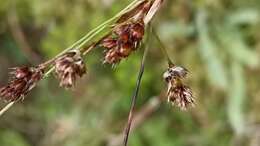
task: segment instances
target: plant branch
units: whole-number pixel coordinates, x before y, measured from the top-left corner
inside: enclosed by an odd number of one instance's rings
[[[130,9],[136,6],[145,0],[135,0],[131,3],[125,8],[118,13],[113,17],[106,21],[89,32],[79,40],[63,51],[57,55],[57,56],[50,60],[40,65],[44,68],[49,65],[53,63],[57,58],[61,56],[65,53],[72,49],[80,49],[82,47],[93,38],[101,32],[107,27],[108,27],[110,23],[111,23],[122,16],[123,14],[128,12],[129,10]],[[46,78],[54,69],[54,67],[51,67],[47,72],[45,75]]]
[[[160,48],[162,52],[167,59],[169,65],[174,65],[173,61],[171,60],[166,48],[164,44],[157,33],[156,32],[154,28],[152,28],[152,32],[158,42],[160,46]]]

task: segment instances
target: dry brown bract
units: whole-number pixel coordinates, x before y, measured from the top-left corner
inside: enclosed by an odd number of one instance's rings
[[[193,105],[194,104],[194,100],[193,96],[192,91],[189,87],[183,84],[182,79],[183,79],[187,76],[188,72],[185,68],[177,66],[172,66],[168,68],[168,69],[164,74],[164,78],[168,84],[168,89],[167,94],[168,98],[168,102],[170,102],[174,105],[176,105],[182,109],[182,110],[186,110],[189,105]]]
[[[6,86],[1,88],[0,91],[0,95],[2,98],[3,99],[8,102],[16,101],[24,98],[24,96],[28,94],[29,91],[31,91],[31,89],[35,87],[37,82],[42,79],[43,75],[43,70],[38,68],[28,67],[20,67],[18,68],[13,68],[14,71],[11,72],[12,78],[13,80]]]
[[[75,84],[75,82],[78,77],[82,77],[86,72],[86,68],[83,60],[80,54],[80,51],[76,50],[71,50],[73,51],[68,52],[59,58],[55,61],[55,70],[57,75],[60,80],[60,86],[67,88],[70,88],[74,86]]]

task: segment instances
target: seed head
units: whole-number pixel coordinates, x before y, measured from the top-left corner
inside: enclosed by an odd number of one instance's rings
[[[55,70],[57,75],[60,80],[60,86],[67,88],[70,88],[74,86],[77,78],[80,77],[82,77],[86,72],[86,68],[83,60],[81,56],[80,51],[76,50],[71,50],[73,51],[68,52],[59,58],[55,61]]]
[[[114,64],[118,63],[123,59],[128,57],[132,52],[136,50],[142,39],[144,35],[144,24],[140,19],[140,21],[125,23],[127,24],[118,24],[118,25],[114,27],[112,34],[106,38],[101,42],[102,46],[106,48],[106,52],[105,56],[104,63]],[[114,36],[116,37],[111,37]]]
[[[12,81],[9,82],[7,86],[1,88],[0,91],[0,95],[2,98],[3,99],[8,102],[16,101],[24,98],[36,85],[38,81],[42,79],[43,75],[43,70],[39,68],[27,67],[19,67],[17,68],[13,68],[13,70],[10,74],[12,75]]]
[[[168,84],[168,89],[167,94],[168,98],[168,102],[170,102],[174,105],[176,105],[182,109],[182,110],[186,110],[189,105],[193,105],[194,104],[194,100],[193,96],[192,91],[189,87],[183,84],[182,79],[184,79],[187,75],[188,71],[185,68],[177,66],[171,66],[173,67],[169,67],[167,71],[164,74],[164,78],[165,80]]]

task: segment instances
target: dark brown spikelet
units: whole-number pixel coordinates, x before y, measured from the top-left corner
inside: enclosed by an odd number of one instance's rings
[[[67,88],[70,88],[74,86],[75,84],[75,82],[78,77],[82,77],[86,72],[86,68],[83,60],[81,56],[80,51],[76,50],[71,50],[73,51],[68,52],[62,56],[58,58],[55,62],[55,70],[57,75],[60,80],[60,86]]]
[[[132,52],[136,50],[142,39],[144,35],[145,30],[143,21],[139,21],[135,22],[131,22],[124,24],[118,24],[120,25],[114,27],[112,34],[106,38],[102,40],[102,46],[106,48],[106,52],[105,56],[104,63],[115,64],[120,62],[123,58],[127,58]]]
[[[8,102],[16,101],[24,98],[36,85],[38,81],[42,79],[43,75],[43,70],[39,68],[29,67],[19,67],[17,68],[13,68],[13,70],[10,74],[12,75],[12,81],[9,82],[7,86],[1,88],[0,91],[0,95],[2,98],[3,99]]]
[[[185,68],[177,66],[172,66],[168,68],[168,69],[164,74],[164,78],[168,84],[168,89],[167,94],[168,98],[168,102],[170,102],[174,105],[178,106],[179,107],[183,110],[186,110],[188,106],[193,105],[194,105],[194,100],[193,96],[192,91],[189,87],[183,84],[182,79],[184,79],[187,75],[188,71]]]

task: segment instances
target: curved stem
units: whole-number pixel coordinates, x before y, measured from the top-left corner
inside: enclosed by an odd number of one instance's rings
[[[173,61],[171,60],[169,55],[168,54],[167,50],[164,44],[161,40],[159,36],[156,32],[154,28],[152,28],[152,32],[158,42],[160,46],[160,48],[162,52],[167,59],[168,63],[169,66],[174,65]]]

